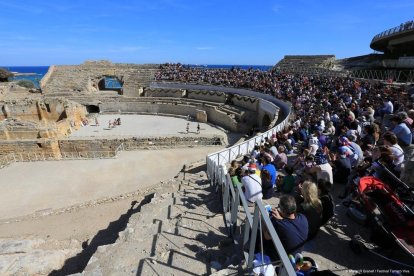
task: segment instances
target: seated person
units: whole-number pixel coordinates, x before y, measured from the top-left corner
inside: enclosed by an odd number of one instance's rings
[[[228,170],[228,175],[229,173],[232,178],[235,174],[236,170],[240,167],[240,163],[236,160],[232,160],[231,163],[230,168]]]
[[[285,249],[287,254],[291,254],[293,255],[302,251],[308,235],[308,223],[306,217],[302,214],[296,212],[296,203],[294,197],[288,195],[284,195],[280,198],[279,209],[273,208],[270,213],[271,221],[273,226],[279,237],[281,242]],[[263,250],[265,254],[269,256],[272,261],[278,260],[279,256],[275,248],[270,235],[266,227],[263,227]],[[256,245],[255,252],[260,252],[260,237],[258,234],[258,238],[256,241]]]
[[[272,187],[274,187],[276,182],[277,172],[276,168],[275,167],[271,161],[270,157],[268,155],[264,155],[261,159],[262,166],[261,171],[266,170],[268,171],[271,177],[271,181]]]
[[[336,183],[346,185],[348,182],[348,180],[352,170],[351,161],[347,158],[348,150],[346,147],[339,147],[338,151],[336,155],[332,155],[333,167],[334,171],[333,178],[334,183]]]
[[[301,191],[303,202],[298,205],[297,212],[305,215],[307,219],[308,223],[308,233],[307,240],[313,239],[316,235],[322,223],[322,204],[318,196],[318,189],[315,183],[310,181],[306,181],[302,184]]]
[[[285,171],[287,175],[282,178],[281,179],[279,187],[278,187],[281,192],[284,193],[288,194],[292,192],[295,186],[296,181],[294,176],[293,175],[293,168],[289,166],[285,166]]]
[[[262,189],[263,199],[269,199],[273,197],[273,187],[271,175],[269,171],[265,169],[261,171],[261,177]]]
[[[412,135],[411,131],[408,126],[404,123],[401,117],[397,116],[393,116],[391,119],[391,123],[393,127],[392,131],[396,136],[398,140],[398,144],[403,147],[408,146],[412,143]]]
[[[318,150],[317,154],[315,156],[314,161],[315,161],[311,168],[307,170],[307,174],[308,173],[312,175],[316,175],[316,180],[323,179],[330,182],[331,183],[333,183],[333,174],[332,167],[328,162],[327,157],[322,151]]]
[[[244,175],[242,178],[241,182],[244,188],[244,194],[247,201],[252,205],[255,201],[260,200],[261,200],[263,196],[262,193],[262,186],[261,179],[256,173],[256,164],[254,163],[249,163],[248,165],[243,167],[245,172],[244,171]]]
[[[333,217],[335,208],[335,204],[332,196],[330,190],[331,192],[332,185],[330,182],[323,180],[319,180],[317,184],[318,188],[319,199],[320,199],[322,206],[322,216],[321,225],[325,224]]]
[[[392,153],[392,162],[395,168],[395,170],[398,174],[396,175],[399,176],[400,174],[402,169],[402,165],[404,161],[404,152],[400,145],[398,145],[398,139],[396,135],[394,133],[390,132],[386,132],[383,136],[383,143],[391,149]]]
[[[285,147],[283,146],[279,146],[277,149],[278,153],[276,157],[275,158],[274,163],[277,169],[282,169],[286,166],[287,162],[288,161],[287,156],[285,152]]]

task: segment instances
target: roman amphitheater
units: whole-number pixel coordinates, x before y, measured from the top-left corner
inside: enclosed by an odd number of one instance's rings
[[[41,93],[31,92],[10,83],[1,87],[2,113],[0,152],[3,195],[0,212],[2,245],[8,254],[0,260],[1,273],[10,274],[45,274],[55,270],[62,274],[81,272],[88,261],[86,257],[79,258],[74,266],[67,265],[64,261],[85,253],[80,243],[92,243],[102,229],[107,228],[107,236],[117,236],[121,230],[130,231],[134,229],[125,219],[131,210],[139,214],[142,205],[151,198],[151,202],[160,200],[167,195],[178,201],[179,187],[185,183],[183,198],[186,192],[197,188],[190,186],[206,180],[205,169],[205,156],[243,139],[246,133],[252,128],[272,128],[278,121],[280,110],[274,99],[268,100],[258,97],[252,91],[221,91],[215,87],[177,87],[173,84],[153,82],[158,65],[113,64],[103,61],[86,63],[76,66],[51,66],[48,73],[41,81]],[[109,77],[115,78],[122,83],[122,89],[107,89],[104,80]],[[117,226],[111,230],[106,227],[115,222]],[[156,212],[148,212],[153,219],[157,218]],[[105,241],[100,241],[102,246],[108,246]],[[119,118],[120,124],[112,124]],[[105,236],[99,239],[109,239]]]
[[[293,119],[294,114],[291,104],[268,94],[246,89],[188,81],[182,82],[167,81],[156,77],[160,65],[117,64],[106,61],[89,61],[80,65],[66,66],[52,66],[40,83],[40,89],[29,91],[12,83],[0,83],[1,122],[0,127],[0,176],[2,188],[2,199],[0,203],[0,275],[210,275],[229,275],[242,274],[252,270],[253,256],[252,240],[256,238],[256,230],[261,221],[269,226],[269,219],[262,203],[257,203],[254,208],[247,206],[241,189],[228,184],[227,167],[231,160],[240,158],[253,150],[254,146],[284,130]],[[362,235],[367,231],[351,223],[344,210],[338,207],[338,219],[323,228],[318,237],[303,252],[317,261],[321,270],[330,270],[341,275],[348,275],[361,269],[389,269],[384,262],[372,260],[369,254],[355,255],[347,245],[351,236],[357,232]],[[323,74],[340,75],[334,56],[286,56],[278,66],[314,69]],[[269,230],[280,257],[280,275],[296,275],[277,235],[274,230]],[[121,85],[116,88],[107,86],[108,78],[117,80]],[[276,206],[278,199],[273,198],[265,203]]]

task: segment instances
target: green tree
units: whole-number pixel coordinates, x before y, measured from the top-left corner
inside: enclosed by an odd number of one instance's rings
[[[12,73],[6,69],[2,68],[0,68],[0,82],[7,82],[9,78],[14,76],[13,73]]]
[[[33,82],[29,80],[19,80],[18,82],[17,80],[17,85],[30,89],[35,88],[35,86]]]

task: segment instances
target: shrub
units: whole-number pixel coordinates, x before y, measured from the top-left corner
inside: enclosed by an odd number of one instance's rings
[[[29,80],[18,80],[16,84],[22,87],[24,87],[30,89],[35,88],[35,86],[33,82]]]
[[[0,68],[0,82],[7,82],[9,78],[14,76],[13,73],[12,73],[6,69],[2,68]]]

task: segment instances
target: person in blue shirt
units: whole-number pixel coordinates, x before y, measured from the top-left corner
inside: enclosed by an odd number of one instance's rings
[[[275,185],[277,177],[277,171],[275,167],[268,156],[267,157],[266,155],[261,158],[262,166],[261,171],[266,170],[269,172],[271,179],[272,187],[275,187]]]
[[[397,116],[393,116],[391,119],[391,123],[393,126],[392,132],[396,135],[398,140],[398,144],[403,147],[408,146],[412,143],[412,133],[408,127],[403,121],[401,117]]]
[[[293,255],[302,251],[308,236],[308,222],[306,216],[300,213],[296,213],[297,206],[294,197],[290,195],[281,196],[278,208],[273,208],[269,214],[273,226],[280,239],[281,242],[285,249],[287,254],[291,254]],[[270,235],[266,227],[263,228],[263,248],[264,254],[268,255],[272,261],[278,260],[279,256],[275,248]],[[260,243],[257,238],[255,252],[260,252]]]

